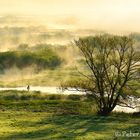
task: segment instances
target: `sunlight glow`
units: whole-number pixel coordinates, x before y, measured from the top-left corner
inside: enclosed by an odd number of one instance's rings
[[[139,32],[140,30],[139,26],[140,22],[140,1],[138,0],[84,0],[32,0],[10,0],[12,1],[6,0],[4,1],[0,0],[0,15],[3,16],[7,15],[26,16],[32,16],[42,24],[46,25],[53,28],[53,27],[60,28],[91,28],[99,30],[112,31],[118,31]]]

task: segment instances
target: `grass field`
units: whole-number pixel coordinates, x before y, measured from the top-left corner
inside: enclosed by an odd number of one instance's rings
[[[73,95],[69,96],[63,95],[43,95],[38,92],[32,93],[21,91],[22,92],[14,91],[5,91],[0,93],[0,140],[114,140],[140,140],[140,135],[135,137],[124,136],[120,136],[116,137],[115,135],[117,132],[122,133],[140,133],[140,120],[139,116],[136,116],[128,114],[121,113],[119,114],[115,113],[110,116],[106,117],[98,116],[95,113],[95,106],[93,101],[93,103],[83,96],[77,96]]]
[[[60,86],[60,83],[65,80],[65,81],[71,78],[73,79],[78,77],[76,76],[79,76],[78,72],[74,69],[76,68],[65,68],[65,69],[60,67],[54,70],[45,70],[35,74],[36,73],[34,73],[28,69],[27,70],[22,72],[23,71],[17,71],[17,73],[13,73],[12,69],[8,74],[2,75],[0,75],[0,86],[3,87],[12,87],[25,86],[29,84],[29,85],[36,86],[40,86],[38,85],[45,86]],[[30,72],[27,72],[28,71]]]

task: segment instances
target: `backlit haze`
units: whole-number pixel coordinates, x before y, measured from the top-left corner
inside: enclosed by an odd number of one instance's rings
[[[16,16],[16,18],[21,17],[27,18],[33,20],[27,24],[36,25],[44,25],[48,28],[53,29],[67,29],[71,30],[80,29],[91,29],[110,32],[113,33],[121,33],[140,32],[140,0],[0,0],[0,12],[1,18],[8,15],[9,16]]]

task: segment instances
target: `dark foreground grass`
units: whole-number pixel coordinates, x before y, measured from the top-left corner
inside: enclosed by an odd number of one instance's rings
[[[0,110],[3,111],[20,111],[39,112],[45,112],[59,114],[73,114],[77,115],[79,114],[83,115],[88,114],[95,114],[96,108],[95,109],[95,104],[91,103],[91,101],[89,101],[84,97],[77,95],[69,95],[71,96],[64,95],[42,94],[38,92],[17,91],[16,91],[3,91],[5,92],[0,92]],[[85,100],[82,99],[85,98]]]
[[[95,116],[95,110],[91,108],[95,106],[90,104],[91,102],[84,100],[85,101],[75,98],[70,99],[67,97],[58,99],[43,97],[40,94],[39,98],[32,98],[32,96],[23,100],[17,96],[21,96],[21,94],[28,94],[26,93],[16,93],[17,97],[15,98],[7,98],[10,92],[1,93],[0,98],[0,140],[114,140],[139,140],[140,136],[134,136],[130,137],[129,133],[140,133],[140,120],[139,116],[134,116],[127,114],[112,114],[111,116],[107,117]],[[123,136],[124,133],[127,133],[128,135]],[[13,95],[15,93],[11,92]],[[5,94],[5,97],[2,95]],[[33,93],[28,93],[31,94]]]

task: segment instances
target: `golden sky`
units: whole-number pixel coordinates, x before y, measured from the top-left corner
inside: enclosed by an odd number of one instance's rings
[[[85,28],[91,28],[99,30],[116,31],[136,31],[140,32],[140,27],[139,29],[140,21],[140,0],[0,0],[0,16],[7,15],[29,16],[33,16],[37,18],[42,19],[41,21],[45,23],[59,25],[64,26],[71,25],[72,27]]]

